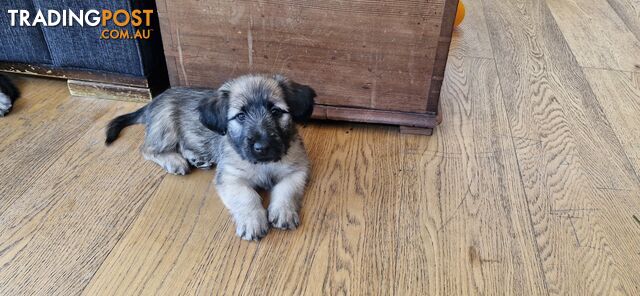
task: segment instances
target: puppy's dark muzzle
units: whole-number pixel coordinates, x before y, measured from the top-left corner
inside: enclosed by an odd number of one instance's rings
[[[257,142],[253,144],[253,150],[256,155],[262,155],[267,154],[270,148],[270,147],[269,143],[265,142]]]
[[[280,140],[273,138],[265,138],[267,137],[254,141],[250,144],[251,149],[251,153],[256,161],[261,162],[265,162],[278,161],[282,157],[283,149],[280,144]]]

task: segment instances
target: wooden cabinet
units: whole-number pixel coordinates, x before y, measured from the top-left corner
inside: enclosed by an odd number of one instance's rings
[[[446,64],[457,0],[404,0],[392,1],[358,0],[308,0],[214,1],[190,0],[158,0],[157,4],[170,79],[173,86],[183,85],[213,87],[232,77],[248,73],[281,73],[301,83],[310,85],[318,92],[317,105],[314,118],[380,123],[429,128],[433,128],[437,123],[438,101]]]

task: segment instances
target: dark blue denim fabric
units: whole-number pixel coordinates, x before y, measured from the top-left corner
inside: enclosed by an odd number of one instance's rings
[[[101,32],[104,28],[100,26],[94,27],[86,26],[82,27],[75,25],[71,27],[56,26],[56,27],[44,27],[44,35],[50,49],[54,67],[65,67],[82,68],[142,76],[144,75],[140,58],[137,41],[133,39],[103,40],[100,39]],[[100,11],[107,9],[113,11],[120,9],[130,10],[129,1],[125,0],[93,1],[79,0],[32,0],[36,8],[45,11],[51,9],[59,10],[70,9],[76,12],[80,10],[87,11],[93,9]],[[123,28],[128,30],[131,37],[134,33],[131,26]],[[111,23],[107,29],[122,29]]]
[[[2,39],[0,43],[0,61],[10,61],[47,64],[56,68],[76,68],[102,71],[132,75],[141,77],[145,75],[140,52],[140,42],[133,39],[101,40],[102,26],[93,27],[87,26],[81,27],[77,25],[64,27],[60,25],[55,27],[10,27],[6,9],[18,9],[29,8],[33,11],[42,10],[44,14],[49,8],[60,11],[70,9],[77,13],[81,10],[87,11],[93,9],[100,11],[105,8],[114,11],[120,9],[131,11],[131,3],[137,0],[110,0],[106,1],[70,0],[0,0],[0,8],[4,9],[0,13],[0,35]],[[121,28],[114,25],[110,22],[108,29],[126,29],[132,37],[134,33],[132,26]]]
[[[10,16],[7,11],[10,9],[24,9],[29,10],[31,14],[35,13],[34,7],[31,0],[0,0],[0,61],[8,61],[38,64],[51,64],[51,57],[45,41],[41,27],[21,27],[17,26],[13,27],[10,26]]]

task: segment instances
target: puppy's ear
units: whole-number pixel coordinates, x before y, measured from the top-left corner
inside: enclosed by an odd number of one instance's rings
[[[227,131],[227,115],[229,103],[229,93],[226,91],[222,91],[218,90],[218,95],[203,101],[198,108],[200,122],[206,127],[222,135],[225,135]]]
[[[289,107],[289,112],[295,122],[304,123],[309,120],[312,114],[314,105],[314,98],[316,97],[316,93],[311,87],[294,82],[281,75],[276,75],[275,77],[283,91],[285,101]]]

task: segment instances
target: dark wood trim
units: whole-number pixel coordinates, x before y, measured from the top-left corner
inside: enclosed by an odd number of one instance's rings
[[[315,105],[312,117],[313,119],[329,120],[350,121],[370,123],[375,123],[413,127],[428,128],[435,128],[439,123],[441,118],[434,114],[404,112],[356,108],[322,105]]]
[[[0,62],[0,72],[7,72],[12,73],[56,78],[67,79],[69,89],[72,95],[90,97],[128,101],[147,102],[154,96],[159,94],[168,87],[168,81],[160,79],[162,83],[150,84],[147,78],[121,74],[98,71],[74,69],[63,69],[55,68],[44,65],[33,65],[22,63],[4,62]]]
[[[44,65],[34,65],[22,63],[8,62],[0,62],[0,71],[22,74],[39,76],[52,77],[66,79],[72,79],[122,85],[149,88],[148,80],[144,77],[139,77],[128,75],[80,69],[58,69]]]

